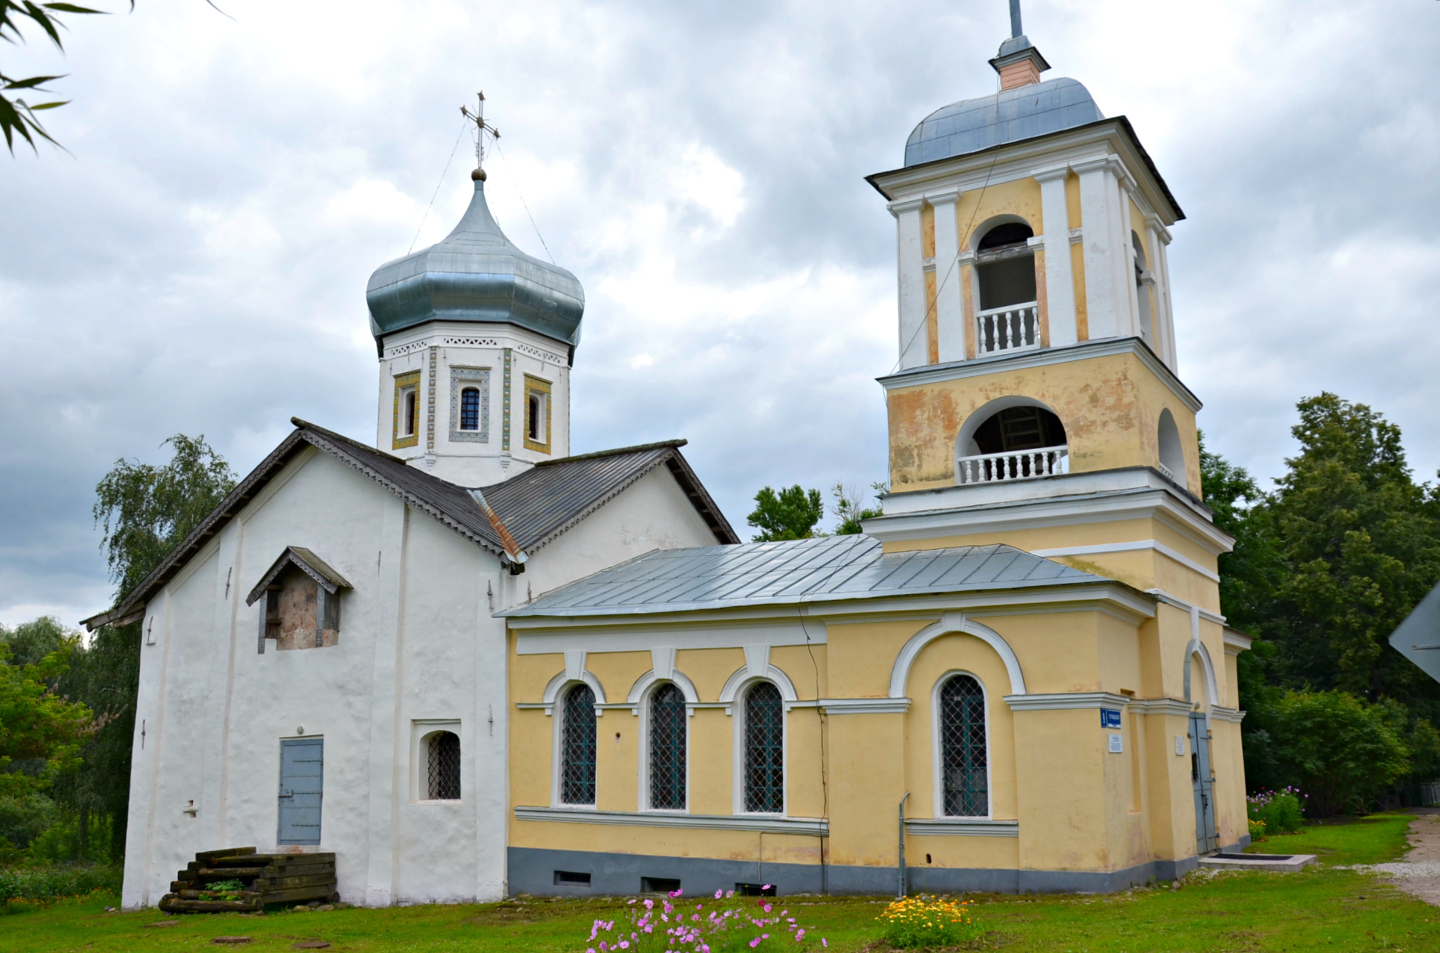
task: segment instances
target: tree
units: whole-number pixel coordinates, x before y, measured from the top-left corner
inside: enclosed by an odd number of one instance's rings
[[[862,533],[862,520],[880,516],[884,513],[878,504],[872,507],[863,507],[860,501],[860,493],[853,489],[848,489],[842,484],[837,483],[832,490],[835,501],[835,510],[838,521],[834,535],[849,535]],[[888,487],[883,483],[874,483],[871,488],[878,493],[883,493]]]
[[[104,12],[72,4],[56,2],[40,4],[10,0],[0,0],[0,38],[12,44],[25,42],[22,30],[23,18],[28,18],[45,33],[59,50],[64,51],[60,31],[65,27],[57,13],[98,14]],[[29,104],[22,98],[0,95],[0,127],[13,157],[16,136],[22,138],[35,150],[37,137],[58,145],[51,135],[44,129],[36,112],[64,106],[65,101],[51,101]],[[0,73],[0,92],[22,91],[47,92],[43,84],[63,77],[57,75],[15,78]]]
[[[235,476],[226,462],[200,437],[177,435],[164,442],[174,450],[170,462],[160,467],[121,459],[99,483],[93,517],[103,530],[102,543],[111,577],[117,584],[116,605],[235,488]],[[83,766],[61,797],[76,811],[101,810],[111,818],[112,855],[118,857],[123,851],[128,804],[130,764],[139,673],[140,624],[99,628],[86,654],[80,695],[96,713],[98,728],[85,747]]]
[[[1343,691],[1287,693],[1280,703],[1276,747],[1283,773],[1294,778],[1307,797],[1306,812],[1321,817],[1343,812],[1360,813],[1372,809],[1392,783],[1410,770],[1410,753],[1402,738],[1407,715],[1398,705],[1370,705]]]
[[[66,699],[58,690],[58,682],[68,669],[70,655],[77,645],[68,641],[38,661],[22,665],[12,663],[9,645],[0,644],[0,797],[19,798],[48,790],[57,775],[77,764],[81,743],[81,734],[91,718],[86,705]]]
[[[767,485],[755,495],[756,509],[747,517],[747,522],[761,531],[751,539],[756,542],[764,542],[810,538],[815,536],[815,526],[823,518],[824,512],[820,491],[815,489],[805,490],[798,485],[780,489],[778,494]]]

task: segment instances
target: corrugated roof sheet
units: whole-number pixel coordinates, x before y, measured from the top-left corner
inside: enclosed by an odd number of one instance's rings
[[[684,611],[766,604],[789,604],[889,596],[1088,583],[1108,580],[1007,545],[960,547],[885,554],[879,541],[861,534],[816,539],[655,551],[548,592],[527,605],[500,614],[513,617],[560,617]]]
[[[114,609],[83,621],[91,629],[124,621],[142,608],[155,591],[169,580],[305,446],[312,446],[363,474],[415,507],[497,555],[508,551],[502,530],[508,530],[518,548],[533,553],[655,468],[664,464],[720,541],[735,542],[739,539],[679,451],[686,441],[676,440],[548,461],[506,481],[480,490],[495,513],[493,521],[467,488],[440,479],[389,454],[294,417],[296,428]]]

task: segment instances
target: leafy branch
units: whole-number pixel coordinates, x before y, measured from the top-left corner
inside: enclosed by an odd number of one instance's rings
[[[43,84],[62,78],[64,74],[13,78],[0,71],[0,129],[13,157],[16,138],[21,138],[35,150],[37,136],[59,147],[59,143],[46,131],[37,112],[65,105],[69,100],[60,100],[32,103],[9,93],[28,90],[37,93],[50,93]],[[65,26],[57,14],[102,14],[106,12],[63,2],[38,4],[25,0],[0,0],[0,38],[12,44],[24,43],[25,39],[21,28],[27,18],[47,35],[59,50],[64,51],[60,31]]]

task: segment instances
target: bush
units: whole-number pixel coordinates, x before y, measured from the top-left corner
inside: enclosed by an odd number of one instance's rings
[[[89,896],[97,893],[118,895],[121,886],[122,872],[118,867],[95,865],[55,865],[43,867],[0,869],[0,911],[8,912],[50,904],[62,900]]]
[[[1266,826],[1264,822],[1251,818],[1248,821],[1249,834],[1253,843],[1263,840],[1266,834]]]
[[[1291,786],[1279,792],[1264,791],[1247,798],[1247,813],[1252,822],[1259,822],[1262,826],[1262,834],[1296,833],[1302,825],[1302,794]]]
[[[1370,705],[1342,691],[1288,692],[1273,710],[1274,747],[1281,774],[1309,793],[1305,812],[1319,817],[1342,813],[1363,813],[1372,808],[1392,783],[1410,771],[1410,753],[1394,723],[1393,713],[1384,705]]]
[[[905,948],[926,947],[947,947],[978,939],[984,931],[971,912],[969,902],[922,896],[901,898],[890,903],[878,919],[885,923],[887,942],[893,947]]]

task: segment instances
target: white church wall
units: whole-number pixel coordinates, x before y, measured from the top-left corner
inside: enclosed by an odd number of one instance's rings
[[[516,578],[520,586],[519,602],[652,550],[717,545],[715,537],[666,467],[660,466],[651,471],[587,519],[532,556],[525,574]]]

